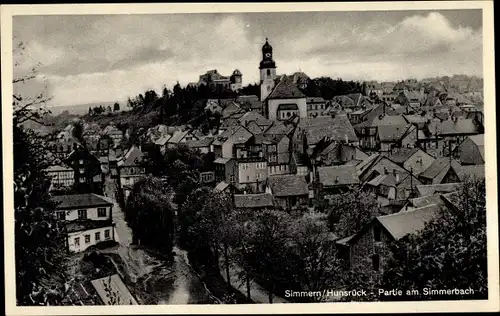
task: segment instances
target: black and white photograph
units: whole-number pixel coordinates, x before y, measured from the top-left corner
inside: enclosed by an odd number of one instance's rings
[[[2,88],[5,260],[5,290],[8,315],[47,315],[230,312],[243,313],[351,312],[393,310],[405,311],[499,311],[498,218],[492,1],[420,2],[289,3],[66,5],[2,6]]]

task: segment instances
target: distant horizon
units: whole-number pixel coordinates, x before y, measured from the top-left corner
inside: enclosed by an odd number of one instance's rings
[[[415,79],[418,81],[429,79],[435,79],[445,77],[465,76],[473,78],[483,79],[483,76],[478,75],[460,74],[456,73],[451,75],[445,75],[436,77],[414,78],[406,78],[395,80],[386,81],[374,80],[354,80],[339,78],[330,77],[335,80],[340,79],[344,81],[350,81],[362,83],[363,82],[373,81],[381,83],[388,82],[392,82],[396,83],[401,81]],[[124,102],[127,102],[128,98],[134,98],[139,94],[129,96],[124,99],[120,100],[104,100],[92,102],[82,103],[69,104],[47,105],[48,108],[66,107],[87,106],[98,106],[99,104],[106,105],[112,104],[118,102],[121,108],[124,104]],[[153,90],[161,95],[162,89],[148,89]],[[253,82],[242,85],[247,86],[251,84],[256,84],[259,82]],[[172,90],[173,86],[169,87],[167,85],[167,89]],[[321,77],[310,78],[313,79],[323,77],[327,77],[329,76],[319,76]],[[188,84],[182,85],[181,83],[181,87],[186,87]],[[307,74],[303,69],[302,71]],[[139,93],[146,92],[143,91]]]
[[[191,82],[197,82],[200,75],[211,69],[216,69],[227,77],[237,68],[243,73],[243,85],[259,82],[258,64],[262,57],[261,48],[267,37],[272,46],[278,74],[287,74],[302,71],[312,78],[326,76],[351,81],[396,81],[406,78],[420,79],[460,73],[479,77],[483,76],[482,47],[482,12],[479,8],[453,10],[355,11],[222,13],[200,13],[116,15],[65,15],[13,16],[13,36],[27,45],[19,71],[29,69],[37,63],[42,63],[31,91],[47,86],[49,95],[54,96],[49,105],[78,104],[105,102],[100,100],[123,100],[148,90],[160,90],[163,86],[172,87],[177,82],[184,86]]]

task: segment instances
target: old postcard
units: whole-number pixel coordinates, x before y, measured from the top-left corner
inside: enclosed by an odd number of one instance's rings
[[[413,2],[298,3],[33,5],[1,7],[5,278],[7,315],[23,315],[255,313],[359,313],[364,312],[499,311],[498,221],[493,16],[493,1]]]

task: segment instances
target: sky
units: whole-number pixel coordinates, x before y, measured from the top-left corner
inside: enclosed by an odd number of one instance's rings
[[[14,43],[22,41],[26,47],[21,56],[14,50],[14,60],[20,63],[14,70],[14,76],[18,76],[37,66],[37,77],[32,83],[13,88],[39,91],[45,87],[52,99],[48,104],[53,106],[124,100],[150,89],[160,92],[165,84],[170,89],[177,81],[182,85],[197,81],[200,75],[211,69],[228,76],[237,68],[243,73],[243,85],[257,82],[259,78],[258,64],[262,57],[261,48],[267,36],[272,47],[278,75],[302,71],[310,77],[328,76],[348,80],[365,80],[394,81],[409,78],[422,78],[458,74],[482,76],[482,10],[438,10],[434,11],[395,11],[239,13],[234,14],[214,13],[126,15],[78,15],[15,16],[13,20]]]

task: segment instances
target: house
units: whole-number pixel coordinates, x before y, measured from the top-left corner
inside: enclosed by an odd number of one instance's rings
[[[307,112],[306,97],[296,85],[288,80],[282,78],[274,87],[265,100],[267,103],[267,110],[266,117],[272,120],[286,120],[293,116],[303,118],[307,117]]]
[[[186,141],[185,144],[189,147],[195,150],[198,150],[203,154],[209,153],[211,150],[211,144],[213,143],[214,139],[213,137],[205,137],[205,138]]]
[[[260,193],[256,194],[233,194],[234,204],[236,208],[257,210],[259,209],[272,208],[274,205],[273,200],[273,196],[268,193]]]
[[[118,274],[114,274],[109,276],[93,280],[91,282],[92,285],[105,305],[138,305],[137,301],[132,295]],[[109,287],[113,294],[115,302],[114,302],[109,294],[109,290],[106,289]]]
[[[204,108],[204,110],[208,112],[209,111],[214,114],[214,113],[218,113],[221,114],[223,110],[221,106],[219,105],[219,101],[216,99],[208,99]]]
[[[419,114],[415,114],[411,115],[403,115],[403,118],[409,123],[414,125],[418,130],[422,130],[424,129],[427,122],[427,117],[423,115]]]
[[[167,148],[167,143],[171,136],[171,135],[166,134],[168,135],[162,136],[161,136],[156,140],[154,141],[154,145],[158,147],[161,153],[165,153],[165,152]]]
[[[484,134],[469,136],[455,149],[455,157],[457,157],[462,165],[485,165],[484,138]]]
[[[268,178],[265,192],[270,194],[274,197],[275,205],[286,209],[302,205],[308,206],[309,191],[308,184],[304,176],[296,175],[273,175]]]
[[[375,193],[379,206],[385,206],[394,201],[401,201],[414,196],[415,186],[422,184],[415,176],[405,171],[401,173],[394,168],[391,173],[387,170],[383,173],[376,176],[372,179],[366,182],[363,187],[364,190]]]
[[[421,173],[418,177],[422,182],[422,184],[436,184],[453,183],[460,182],[459,174],[460,166],[459,162],[448,157],[442,157],[435,160],[425,171]]]
[[[358,139],[354,130],[346,115],[338,115],[334,117],[324,117],[300,119],[300,120],[295,130],[293,140],[295,151],[304,152],[312,151],[320,141],[325,140],[335,142],[342,142],[355,145],[358,143]]]
[[[222,116],[223,118],[227,118],[232,116],[235,114],[240,113],[245,111],[240,107],[240,105],[233,101],[231,101],[223,108],[222,112]]]
[[[74,169],[64,165],[54,165],[48,167],[45,171],[47,175],[51,180],[51,190],[63,188],[70,188],[74,185],[75,181]]]
[[[134,184],[141,178],[145,175],[146,171],[142,161],[143,161],[144,154],[140,148],[136,146],[132,146],[123,157],[120,158],[117,163],[119,177],[120,179],[120,186],[126,199],[131,191]]]
[[[300,176],[305,176],[308,182],[312,180],[310,174],[311,167],[307,156],[308,155],[295,152],[293,152],[291,156],[290,165],[290,173],[293,174],[302,175]]]
[[[364,183],[371,180],[380,175],[388,173],[393,175],[395,170],[402,178],[411,173],[390,159],[385,155],[377,154],[373,154],[363,161],[356,166],[356,170],[361,183]]]
[[[428,196],[436,194],[442,194],[454,192],[459,190],[461,185],[461,183],[448,183],[444,184],[440,184],[422,185],[417,185],[416,188],[418,195],[418,197]]]
[[[339,166],[335,166],[319,167],[315,170],[317,170],[316,180],[317,186],[317,192],[316,196],[325,196],[345,192],[349,190],[353,186],[358,186],[360,183],[360,181],[356,171],[356,167],[352,165],[341,165]]]
[[[239,119],[238,117],[237,121],[240,125],[244,126],[248,129],[249,127],[253,128],[255,132],[254,134],[258,134],[262,133],[267,129],[274,123],[263,116],[257,112],[252,111],[244,113]],[[259,127],[256,130],[255,127]]]
[[[113,140],[114,144],[120,144],[123,138],[123,132],[114,125],[112,124],[110,124],[103,129],[102,134],[102,135],[106,135],[110,137]]]
[[[215,169],[214,176],[215,174],[215,181],[218,182],[224,181],[230,184],[234,184],[238,183],[238,165],[235,159],[229,158],[224,158],[220,157],[215,159],[214,163]]]
[[[104,176],[101,168],[101,164],[98,158],[89,152],[89,150],[80,146],[75,146],[75,148],[63,161],[74,170],[74,175],[75,191],[81,193],[91,193],[102,194],[103,190]]]
[[[241,95],[236,98],[236,102],[239,103],[244,110],[258,113],[262,115],[264,114],[262,102],[260,101],[258,96],[254,95]]]
[[[420,208],[429,206],[430,205],[439,205],[437,206],[445,205],[445,201],[442,197],[442,193],[436,193],[436,194],[419,197],[408,199],[407,202],[404,206],[400,211],[402,212],[409,211]]]
[[[356,146],[351,145],[342,143],[331,142],[328,146],[315,155],[315,166],[327,166],[349,164],[356,164],[368,158],[368,155]]]
[[[199,138],[191,132],[187,130],[182,131],[178,130],[173,133],[172,137],[170,137],[167,141],[167,148],[171,149],[174,148],[180,144],[185,143],[188,141],[194,140],[198,140]]]
[[[326,110],[327,106],[327,102],[321,97],[308,97],[306,98],[307,110],[307,116],[310,117],[314,117],[321,116],[324,111]]]
[[[229,193],[242,194],[243,192],[237,188],[232,184],[228,183],[224,181],[218,182],[214,189],[214,192],[220,192]]]
[[[80,141],[71,135],[67,135],[61,138],[57,138],[54,140],[48,142],[47,147],[48,151],[52,153],[56,158],[63,159],[69,155],[75,148],[79,147],[83,147]]]
[[[231,127],[220,135],[216,136],[212,144],[213,146],[213,151],[216,157],[229,158],[234,158],[234,146],[238,144],[244,144],[254,135],[244,127],[240,125],[236,125]]]
[[[436,205],[430,205],[424,207],[405,212],[401,212],[377,217],[367,224],[358,233],[337,240],[336,245],[348,268],[355,268],[360,269],[369,273],[372,280],[379,280],[387,266],[388,260],[391,255],[390,246],[393,241],[398,240],[409,234],[415,234],[422,230],[426,224],[439,216],[441,207]]]
[[[410,171],[415,175],[419,174],[426,170],[435,160],[435,158],[419,148],[407,148],[403,147],[394,149],[391,152],[387,153],[388,158],[397,164]]]
[[[56,205],[55,212],[57,219],[65,224],[67,237],[67,247],[70,252],[80,252],[84,251],[89,247],[104,241],[115,240],[114,231],[114,225],[112,219],[112,213],[113,203],[104,197],[93,193],[87,193],[85,194],[78,194],[54,196],[52,199]]]
[[[267,161],[263,158],[237,158],[237,183],[241,189],[241,187],[245,187],[252,188],[253,191],[261,191],[266,181],[268,176],[268,172]]]
[[[417,128],[411,124],[407,124],[403,125],[390,125],[378,126],[377,131],[377,140],[378,146],[382,152],[390,152],[393,148],[410,147],[415,147],[417,140]]]
[[[268,167],[268,175],[281,174],[286,174],[290,173],[290,145],[291,141],[290,138],[283,134],[273,135],[265,135],[259,134],[250,138],[248,142],[241,146],[241,148],[237,148],[237,157],[249,157],[253,154],[254,157],[263,157],[266,159]]]

